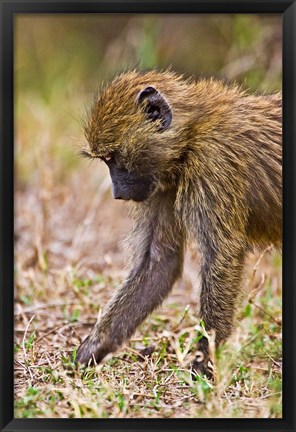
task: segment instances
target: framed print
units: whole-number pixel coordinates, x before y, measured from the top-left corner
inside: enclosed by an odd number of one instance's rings
[[[1,396],[1,431],[98,430],[269,430],[295,431],[295,254],[294,250],[295,188],[295,1],[286,1],[148,1],[0,1],[1,9],[1,303]]]

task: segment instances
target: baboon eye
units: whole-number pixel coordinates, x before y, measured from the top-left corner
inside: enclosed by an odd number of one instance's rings
[[[147,119],[153,122],[160,119],[160,124],[158,127],[158,131],[163,131],[167,129],[170,125],[172,120],[172,112],[170,107],[168,103],[164,97],[153,87],[149,86],[139,92],[136,101],[138,105],[142,105],[145,113],[146,113]]]
[[[116,159],[115,154],[109,154],[108,156],[102,157],[100,158],[107,164],[113,163],[115,162],[116,164]]]

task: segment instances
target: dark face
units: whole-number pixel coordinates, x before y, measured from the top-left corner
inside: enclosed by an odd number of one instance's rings
[[[113,197],[116,199],[128,200],[132,200],[138,202],[144,201],[151,195],[155,188],[155,186],[152,177],[147,175],[141,175],[135,174],[124,169],[119,167],[114,159],[105,160],[104,161],[107,165],[109,169],[112,182],[112,187]]]

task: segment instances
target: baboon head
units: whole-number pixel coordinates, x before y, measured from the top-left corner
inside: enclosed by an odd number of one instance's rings
[[[129,72],[118,77],[101,91],[98,97],[96,97],[88,113],[85,125],[85,134],[88,144],[81,154],[91,158],[99,158],[106,163],[109,169],[112,181],[113,196],[117,199],[140,201],[146,200],[172,173],[174,165],[173,161],[178,160],[182,152],[182,141],[176,129],[179,123],[175,119],[172,104],[173,94],[178,92],[178,81],[173,74],[166,72],[167,78],[173,82],[171,87],[166,82],[167,91],[163,85],[163,74],[152,72],[143,73]]]

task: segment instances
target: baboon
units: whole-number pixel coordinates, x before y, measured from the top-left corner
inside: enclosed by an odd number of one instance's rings
[[[154,70],[146,72],[131,71],[118,76],[102,90],[90,109],[85,124],[86,145],[81,152],[85,157],[102,159],[109,167],[114,199],[131,200],[131,209],[134,225],[129,239],[131,271],[125,282],[121,285],[104,310],[101,317],[77,351],[76,362],[83,364],[93,360],[99,362],[109,353],[114,351],[133,334],[137,326],[163,301],[182,272],[185,245],[190,239],[195,241],[201,257],[200,272],[201,276],[200,317],[204,322],[207,330],[214,330],[216,346],[227,339],[231,332],[239,294],[243,283],[243,272],[246,253],[256,247],[262,248],[270,244],[280,248],[282,231],[281,186],[282,123],[281,94],[267,95],[252,95],[235,85],[212,79],[186,79],[170,71],[160,72]],[[197,356],[193,364],[193,371],[211,376],[208,340],[203,336],[196,349],[203,354]]]

